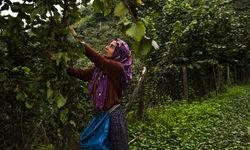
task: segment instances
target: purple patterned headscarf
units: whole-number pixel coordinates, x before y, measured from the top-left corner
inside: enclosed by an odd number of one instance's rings
[[[117,61],[123,64],[124,69],[123,70],[123,74],[121,80],[121,84],[122,94],[123,94],[129,82],[132,78],[132,61],[131,52],[127,43],[118,38],[117,39],[113,39],[116,41],[117,45],[113,54],[111,58],[112,59]],[[89,91],[90,95],[95,101],[95,106],[97,110],[102,110],[104,106],[106,97],[107,85],[107,81],[108,81],[107,77],[100,68],[96,67],[92,77],[92,82],[89,82]]]

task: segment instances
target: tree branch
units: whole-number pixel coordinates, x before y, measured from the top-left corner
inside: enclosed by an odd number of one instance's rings
[[[140,133],[140,134],[130,141],[129,140],[128,145],[135,141],[136,139],[143,135],[144,135],[144,133]]]
[[[136,18],[135,15],[132,10],[128,4],[126,0],[121,0],[128,9],[130,14],[132,18],[132,21],[135,22],[138,20]]]
[[[63,17],[61,23],[65,26],[67,26],[67,21],[66,23],[67,16],[68,2],[68,0],[64,0],[64,4],[63,13]]]
[[[127,113],[130,108],[130,107],[132,103],[135,99],[142,87],[145,80],[147,69],[144,65],[143,69],[142,74],[138,82],[136,87],[133,92],[131,97],[129,99],[128,103],[126,104],[124,112]]]

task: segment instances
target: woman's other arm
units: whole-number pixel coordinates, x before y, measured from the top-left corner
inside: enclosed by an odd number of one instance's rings
[[[94,71],[94,67],[86,69],[75,68],[73,67],[68,67],[67,70],[67,72],[69,75],[82,80],[85,81],[90,81],[92,77]]]
[[[105,58],[105,57],[100,55],[95,49],[91,47],[87,44],[84,44],[85,48],[85,54],[96,66],[102,70],[108,75],[115,77],[120,77],[123,71],[123,65],[121,63],[114,60]]]

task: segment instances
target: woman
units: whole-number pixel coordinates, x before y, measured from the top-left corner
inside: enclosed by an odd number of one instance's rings
[[[89,81],[88,87],[89,93],[94,105],[94,109],[96,113],[106,111],[119,105],[122,94],[129,82],[132,78],[132,70],[131,66],[132,62],[131,52],[128,46],[125,42],[120,39],[114,39],[105,48],[105,55],[103,56],[96,52],[96,50],[92,48],[87,44],[81,42],[85,49],[85,54],[95,65],[95,66],[84,70],[76,68],[70,67],[67,68],[67,73],[71,76],[78,78],[84,81]],[[123,110],[119,107],[118,107],[110,113],[110,118],[109,139],[112,144],[112,149],[117,150],[128,150],[128,142],[127,127]]]

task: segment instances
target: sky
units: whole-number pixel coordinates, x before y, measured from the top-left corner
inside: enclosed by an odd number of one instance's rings
[[[4,16],[9,14],[15,17],[17,16],[17,13],[13,13],[10,9],[9,7],[9,10],[5,10],[0,12],[0,14]],[[12,2],[19,2],[20,3],[24,1],[20,0],[9,0]],[[1,6],[2,8],[3,3]]]
[[[9,15],[16,17],[17,15],[17,13],[12,12],[10,8],[9,9],[9,10],[0,11],[0,15],[4,15],[3,16],[11,14]],[[23,3],[23,0],[9,0],[12,2],[16,2]],[[63,9],[58,5],[54,6],[60,11]],[[81,0],[77,0],[77,2],[81,2]],[[91,2],[89,3],[91,3],[95,0],[91,0]],[[3,3],[2,5],[0,7],[2,7]],[[27,1],[26,3],[28,3]]]

